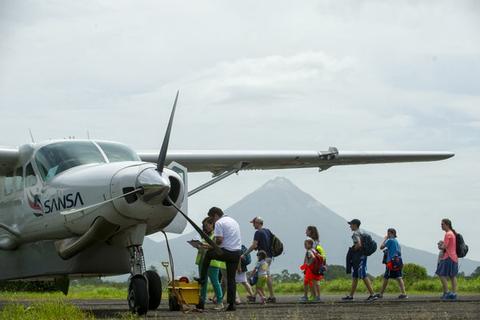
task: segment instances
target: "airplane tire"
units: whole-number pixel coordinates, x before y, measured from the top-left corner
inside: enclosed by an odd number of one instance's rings
[[[131,312],[139,315],[143,315],[147,313],[149,305],[148,306],[149,300],[147,284],[147,281],[145,277],[141,275],[134,275],[130,280],[128,292],[128,302],[129,308]]]
[[[157,272],[156,272],[152,270],[148,270],[145,272],[145,276],[148,282],[149,304],[149,310],[156,310],[160,304],[161,303],[162,291],[162,285],[160,277]]]

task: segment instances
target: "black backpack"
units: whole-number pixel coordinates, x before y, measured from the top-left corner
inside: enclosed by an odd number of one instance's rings
[[[362,250],[364,254],[364,255],[369,256],[373,254],[377,249],[377,244],[368,233],[362,233],[361,236]]]
[[[465,243],[462,235],[457,233],[456,236],[456,252],[458,257],[461,258],[465,257],[467,255],[469,248]]]
[[[274,258],[282,254],[284,249],[283,246],[283,244],[279,238],[272,233],[270,231],[271,235],[271,252]]]

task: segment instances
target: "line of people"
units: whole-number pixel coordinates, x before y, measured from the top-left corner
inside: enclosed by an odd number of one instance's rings
[[[237,284],[243,285],[248,295],[247,302],[255,302],[257,296],[262,304],[276,302],[270,268],[273,260],[272,247],[273,233],[268,229],[263,227],[264,222],[262,218],[257,216],[250,221],[255,229],[253,241],[248,248],[242,245],[239,223],[222,212],[221,208],[213,207],[208,211],[208,217],[203,220],[203,229],[217,245],[221,248],[221,252],[216,252],[204,241],[200,243],[192,243],[199,251],[196,261],[199,268],[201,291],[200,303],[196,308],[204,309],[207,293],[207,276],[211,281],[215,293],[215,310],[224,310],[223,299],[226,285],[227,299],[226,311],[234,311],[240,300],[236,291]],[[382,298],[390,279],[395,279],[398,283],[400,291],[399,299],[408,298],[403,279],[403,264],[400,245],[397,239],[397,231],[393,228],[389,228],[380,246],[380,250],[384,250],[384,258],[385,270],[383,284],[379,293],[375,293],[367,274],[367,257],[377,249],[376,244],[367,233],[360,231],[360,220],[354,219],[348,223],[352,232],[352,245],[347,254],[347,273],[351,273],[352,281],[350,293],[341,299],[345,301],[353,300],[357,287],[359,278],[363,281],[369,293],[367,300],[372,301]],[[327,269],[327,262],[326,252],[320,244],[318,229],[314,226],[308,226],[305,231],[307,238],[304,242],[306,253],[301,269],[304,273],[304,295],[300,298],[300,302],[315,301],[320,301],[320,287],[319,283]],[[445,239],[437,244],[440,251],[437,271],[444,289],[443,299],[457,299],[457,286],[456,277],[458,270],[458,258],[456,252],[456,234],[449,219],[443,219],[441,227],[445,232]],[[247,280],[247,267],[251,262],[250,252],[257,250],[257,261],[251,273],[253,277]],[[452,291],[448,291],[448,279],[452,281]],[[269,297],[264,293],[267,286]],[[220,281],[220,276],[224,285],[223,290]],[[255,292],[250,286],[255,284]]]

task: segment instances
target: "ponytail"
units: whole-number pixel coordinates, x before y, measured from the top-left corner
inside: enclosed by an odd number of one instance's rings
[[[444,218],[443,220],[442,218],[442,223],[443,223],[448,226],[451,231],[455,234],[455,236],[457,235],[456,231],[453,229],[451,220],[446,218]]]

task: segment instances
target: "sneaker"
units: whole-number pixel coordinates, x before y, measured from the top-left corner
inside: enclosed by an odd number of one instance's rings
[[[316,296],[315,298],[314,296],[313,302],[321,302],[321,300],[320,296]]]
[[[374,297],[376,297],[378,299],[382,299],[383,298],[383,294],[379,293],[375,294],[374,293]]]
[[[378,299],[378,298],[375,294],[373,295],[369,295],[371,296],[367,297],[366,301],[374,301]]]
[[[447,295],[446,299],[451,300],[456,300],[457,298],[457,294],[453,292],[451,292]]]
[[[236,307],[235,304],[229,304],[225,310],[225,311],[229,312],[234,311],[236,311]]]
[[[200,310],[204,310],[205,309],[204,305],[205,306],[204,302],[200,301],[196,306],[196,308]]]
[[[235,302],[236,305],[240,305],[241,304],[241,300],[240,299],[236,299]]]
[[[259,299],[259,303],[263,305],[265,305],[267,300],[264,298],[260,297]]]
[[[274,297],[270,297],[268,298],[267,298],[266,302],[269,303],[276,303],[276,298]]]
[[[303,296],[301,297],[300,297],[298,301],[301,302],[308,302],[308,297],[307,296]]]
[[[213,309],[216,311],[220,311],[224,309],[224,307],[223,303],[219,303],[218,305],[217,303]]]
[[[354,299],[353,296],[348,295],[344,297],[343,296],[341,300],[344,301],[352,301]]]
[[[400,294],[398,297],[398,299],[407,299],[408,297],[408,295],[404,294]]]
[[[443,300],[447,300],[449,295],[450,295],[450,292],[444,292],[442,296],[440,297],[442,301]]]
[[[256,297],[254,296],[247,296],[247,302],[251,303],[255,303],[256,301]]]

